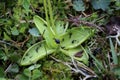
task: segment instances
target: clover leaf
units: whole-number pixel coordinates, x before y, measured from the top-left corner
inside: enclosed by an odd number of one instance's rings
[[[73,8],[77,11],[85,11],[85,6],[83,1],[81,0],[73,0]]]
[[[111,1],[112,0],[92,0],[92,2],[91,3],[94,9],[101,9],[105,11],[108,7]]]

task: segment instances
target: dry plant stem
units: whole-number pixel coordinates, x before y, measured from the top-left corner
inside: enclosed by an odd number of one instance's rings
[[[100,27],[95,24],[89,22],[83,21],[79,21],[80,24],[86,25],[91,27],[95,27],[101,31],[104,32]]]
[[[96,77],[96,75],[92,70],[88,69],[86,69],[87,67],[81,63],[80,64],[78,67],[77,61],[76,63],[73,57],[71,57],[71,62],[73,63],[64,62],[55,58],[51,56],[51,58],[58,62],[62,63],[67,66],[73,71],[76,73],[80,73],[84,76],[85,76],[82,80],[87,80],[87,79],[92,77]],[[88,71],[88,73],[93,73],[91,75],[86,73],[85,71]],[[75,67],[70,66],[73,65]],[[81,77],[80,79],[81,80]]]
[[[27,37],[23,42],[17,42],[13,40],[10,41],[14,44],[12,45],[16,45],[18,47],[23,47],[26,42],[30,39],[30,35],[28,36]]]
[[[5,44],[9,46],[14,47],[18,49],[18,47],[21,47],[19,45],[15,44],[12,40],[8,42],[3,40],[0,40],[1,45],[2,44]],[[11,44],[11,42],[12,42],[12,43]]]
[[[12,44],[3,40],[0,40],[0,43],[5,44],[12,46]]]
[[[104,32],[100,27],[95,24],[91,22],[83,21],[78,18],[81,16],[76,17],[78,16],[74,16],[70,14],[68,15],[72,18],[68,19],[66,19],[74,25],[79,26],[81,24],[91,27],[94,27],[98,29],[103,32]]]
[[[82,13],[85,17],[89,17],[88,16],[86,13],[82,12]]]
[[[113,36],[109,36],[106,38],[115,38],[119,46],[120,46],[120,40],[118,39],[120,35],[120,29],[118,27],[120,26],[115,26],[117,25],[114,26],[117,31],[116,30],[117,34],[118,35]]]
[[[11,68],[12,64],[10,64],[5,71],[6,74],[10,68]]]
[[[83,79],[84,80],[88,80],[86,79],[93,77],[97,77],[95,76],[89,75],[85,73],[81,70],[78,68],[77,63],[76,64],[73,58],[74,57],[71,57],[72,62],[75,68],[72,68],[69,64],[68,66],[69,68],[77,73],[80,73],[85,76]]]
[[[106,15],[103,16],[102,16],[99,18],[94,20],[93,23],[94,23],[101,20],[102,19],[106,17]]]

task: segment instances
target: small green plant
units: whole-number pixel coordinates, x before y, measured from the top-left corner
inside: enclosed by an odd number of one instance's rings
[[[33,20],[36,26],[41,34],[44,38],[44,40],[35,44],[28,49],[25,53],[21,61],[21,65],[29,65],[33,63],[34,63],[40,59],[45,57],[45,56],[50,54],[52,53],[56,53],[60,51],[65,54],[71,57],[73,57],[73,58],[83,62],[87,64],[88,62],[88,56],[85,50],[81,45],[81,43],[82,43],[91,36],[94,32],[94,30],[90,28],[84,26],[80,27],[75,27],[71,29],[68,29],[68,22],[66,25],[64,22],[60,21],[55,21],[55,19],[53,19],[53,17],[51,5],[50,0],[48,0],[48,6],[47,8],[46,0],[44,0],[44,5],[46,16],[46,22],[45,20],[38,16],[34,16],[34,18]],[[50,19],[48,16],[48,10],[49,11]]]
[[[18,74],[15,78],[15,79],[20,80],[38,80],[42,75],[42,74],[39,69],[29,70],[31,69],[28,68],[24,69],[24,70],[22,74]]]

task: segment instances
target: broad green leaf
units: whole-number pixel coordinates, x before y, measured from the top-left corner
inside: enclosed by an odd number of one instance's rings
[[[82,46],[78,46],[78,47],[70,49],[60,49],[63,53],[71,57],[72,57],[77,60],[81,61],[86,64],[88,64],[88,60],[89,58],[85,50]]]
[[[92,0],[91,3],[94,9],[101,9],[105,11],[109,6],[109,5],[111,1],[112,0]]]
[[[73,8],[77,11],[84,11],[85,10],[85,6],[83,0],[73,0]]]
[[[55,39],[55,35],[54,37],[47,29],[43,35],[45,35],[45,40],[48,46],[48,47],[53,48],[59,47],[58,46],[58,45],[55,41],[56,37]]]
[[[63,37],[62,35],[61,43],[61,47],[65,49],[75,48],[76,47],[82,43],[86,40],[94,33],[93,29],[85,27],[75,27],[77,28],[73,28],[68,31]]]
[[[57,47],[57,43],[56,45],[54,38],[56,38],[54,36],[48,28],[47,23],[47,22],[40,17],[38,16],[34,16],[34,19],[33,19],[36,26],[41,34],[42,36],[43,34],[44,39],[45,37],[46,42],[49,47],[56,48]]]
[[[44,34],[44,33],[47,28],[47,22],[43,19],[40,17],[36,15],[37,16],[34,16],[33,20],[36,26],[41,34]],[[44,35],[42,36],[45,37]]]
[[[22,60],[21,61],[21,65],[24,65],[22,66],[32,64],[36,62],[40,59],[45,57],[45,56],[54,52],[56,50],[48,48],[48,46],[47,46],[45,41],[41,41],[41,42],[35,44],[28,49],[23,56]]]

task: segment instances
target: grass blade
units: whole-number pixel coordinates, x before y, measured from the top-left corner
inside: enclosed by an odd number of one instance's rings
[[[113,45],[113,43],[111,39],[112,38],[109,38],[110,46],[112,54],[113,63],[117,65],[118,64],[118,60],[117,55],[115,51],[115,49]]]
[[[95,62],[98,66],[100,69],[104,70],[104,68],[102,64],[96,59],[88,47],[87,53],[91,56],[89,57],[92,57],[93,58]]]

